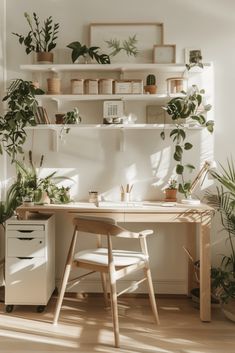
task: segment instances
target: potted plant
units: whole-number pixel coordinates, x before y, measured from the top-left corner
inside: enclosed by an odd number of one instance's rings
[[[67,198],[60,196],[65,194],[65,190],[69,192],[69,188],[61,187],[63,188],[57,186],[55,181],[59,180],[60,181],[64,179],[70,179],[65,177],[56,176],[56,171],[51,173],[45,177],[40,177],[40,170],[43,164],[44,157],[42,154],[40,161],[39,168],[36,168],[34,163],[32,159],[32,153],[33,152],[29,151],[29,167],[23,162],[15,161],[16,167],[16,181],[10,186],[9,193],[10,197],[16,199],[16,207],[20,205],[23,202],[28,201],[38,203],[49,203],[58,200],[61,204],[63,201],[67,202],[71,201],[70,200],[67,193]]]
[[[192,149],[193,147],[192,143],[187,138],[185,124],[189,118],[198,125],[207,129],[211,134],[213,131],[214,122],[210,120],[206,121],[206,113],[211,109],[211,105],[203,103],[205,91],[203,90],[199,90],[197,86],[193,85],[191,89],[187,93],[182,90],[181,95],[170,100],[163,109],[166,110],[171,119],[174,126],[170,131],[169,137],[172,139],[175,145],[173,156],[174,159],[177,163],[176,168],[176,172],[181,178],[181,182],[178,187],[179,192],[184,194],[187,199],[190,188],[191,182],[186,180],[185,175],[185,171],[192,172],[195,168],[192,163],[184,163],[183,157],[184,153]],[[164,127],[163,130],[160,134],[161,138],[164,140],[166,136]]]
[[[146,79],[146,86],[144,86],[145,92],[151,94],[156,94],[157,90],[156,82],[156,78],[155,75],[151,74],[149,74]]]
[[[164,190],[165,194],[165,198],[164,201],[169,202],[173,202],[177,201],[177,189],[178,183],[176,179],[173,178],[169,180],[168,187]]]
[[[25,45],[25,50],[28,55],[32,52],[37,52],[37,61],[40,63],[49,63],[53,62],[53,55],[52,51],[56,46],[56,41],[59,28],[59,23],[54,23],[51,15],[43,21],[43,25],[41,27],[39,18],[35,12],[33,14],[33,20],[31,17],[26,11],[24,15],[29,26],[30,30],[26,36],[13,32],[12,34],[17,36],[19,39],[19,43]]]
[[[76,124],[82,123],[81,122],[81,117],[79,114],[79,110],[76,106],[72,111],[69,111],[62,116],[62,114],[55,114],[57,115],[56,117],[57,121],[62,121],[63,126],[60,133],[60,136],[61,138],[65,130],[66,134],[67,133],[71,130],[65,125]]]
[[[110,60],[109,55],[105,54],[99,52],[100,48],[95,46],[91,47],[87,47],[86,45],[82,45],[80,42],[76,41],[67,45],[68,48],[72,49],[72,55],[71,53],[72,62],[74,63],[79,57],[83,57],[86,63],[91,59],[95,59],[97,63],[102,64],[110,64]]]
[[[10,85],[7,91],[7,95],[3,99],[3,101],[7,101],[8,109],[4,116],[0,116],[0,155],[5,150],[10,157],[14,160],[18,152],[19,153],[23,153],[22,147],[24,143],[26,138],[26,133],[25,128],[27,125],[36,126],[35,116],[37,109],[38,103],[34,95],[44,94],[44,91],[35,87],[31,81],[25,81],[21,79],[15,79]]]
[[[216,208],[220,215],[221,223],[227,235],[226,243],[229,247],[229,255],[223,255],[220,268],[215,269],[213,276],[213,285],[217,291],[217,295],[220,300],[222,305],[222,309],[227,317],[235,322],[235,248],[234,240],[235,232],[235,169],[233,160],[227,161],[227,167],[221,166],[222,170],[221,172],[209,171],[210,173],[220,185],[216,189],[216,195],[209,191],[206,195],[209,204]]]

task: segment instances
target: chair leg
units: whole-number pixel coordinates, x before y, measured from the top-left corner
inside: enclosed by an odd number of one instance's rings
[[[151,272],[148,266],[144,268],[144,270],[147,281],[149,296],[151,306],[154,317],[158,325],[159,323],[160,325],[159,317],[157,309],[157,307],[154,292],[152,281]]]
[[[109,305],[108,295],[107,286],[106,273],[102,272],[100,272],[102,284],[103,291],[104,295],[105,307],[107,308]]]
[[[70,246],[66,262],[64,273],[61,285],[59,296],[57,300],[55,312],[53,322],[53,324],[57,324],[61,308],[64,296],[70,273],[73,261],[73,256],[76,243],[77,235],[77,231],[75,230],[73,234],[72,240]]]
[[[109,272],[110,282],[110,295],[111,307],[113,323],[114,330],[115,346],[115,347],[119,348],[120,347],[119,338],[119,329],[118,312],[117,299],[116,280],[114,277],[115,274],[111,271]]]

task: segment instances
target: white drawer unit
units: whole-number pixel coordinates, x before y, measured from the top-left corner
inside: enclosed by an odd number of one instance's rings
[[[47,304],[55,287],[55,215],[38,214],[29,220],[24,220],[8,219],[6,226],[6,253],[5,276],[5,303],[7,312],[11,312],[15,305],[37,305],[37,312],[42,312]]]

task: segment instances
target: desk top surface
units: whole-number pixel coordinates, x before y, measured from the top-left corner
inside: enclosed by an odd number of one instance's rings
[[[80,212],[98,212],[108,212],[117,213],[115,212],[124,213],[193,213],[201,213],[207,211],[214,211],[214,209],[209,206],[205,204],[193,205],[188,205],[177,203],[156,202],[150,201],[152,202],[143,201],[145,202],[131,202],[127,203],[123,202],[112,202],[106,201],[104,202],[99,202],[98,206],[93,203],[85,202],[74,202],[67,204],[56,204],[42,205],[26,206],[22,205],[18,207],[18,211],[55,211]]]

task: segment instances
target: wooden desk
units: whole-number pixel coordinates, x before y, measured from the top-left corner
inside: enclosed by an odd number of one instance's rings
[[[84,203],[74,203],[62,205],[50,205],[26,207],[20,206],[17,211],[21,219],[27,219],[27,214],[31,212],[55,212],[59,210],[69,213],[72,217],[79,214],[82,215],[87,214],[95,216],[109,217],[114,218],[118,222],[170,223],[187,223],[188,227],[187,247],[195,259],[196,239],[196,223],[199,227],[200,265],[200,319],[207,322],[211,320],[211,306],[210,269],[211,265],[210,258],[210,232],[211,220],[215,210],[204,204],[194,207],[178,204],[173,207],[163,207],[160,203],[148,202],[148,203],[128,205],[124,206],[120,204],[114,205],[111,203],[102,203],[98,208],[94,204]],[[188,275],[188,293],[192,287],[192,280],[193,266],[189,262]]]

